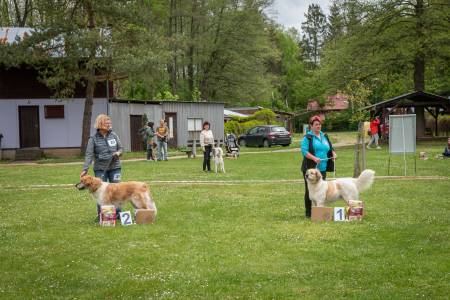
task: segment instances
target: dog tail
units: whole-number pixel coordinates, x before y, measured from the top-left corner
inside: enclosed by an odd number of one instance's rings
[[[361,192],[369,188],[370,188],[373,183],[374,179],[375,171],[369,169],[365,169],[356,180],[356,185],[359,192]]]

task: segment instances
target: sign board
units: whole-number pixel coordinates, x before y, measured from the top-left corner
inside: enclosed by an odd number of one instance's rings
[[[416,153],[416,114],[409,114],[407,115],[389,115],[389,152],[392,154]]]
[[[102,226],[115,226],[116,220],[116,210],[114,205],[102,205],[100,209],[100,213],[99,224]]]
[[[334,221],[344,221],[346,220],[346,216],[345,209],[344,207],[334,207]]]
[[[120,214],[121,224],[124,226],[132,225],[133,223],[131,213],[130,211],[127,211],[123,212],[118,213]]]
[[[309,125],[307,124],[303,124],[303,134],[306,135],[306,134],[309,129]]]

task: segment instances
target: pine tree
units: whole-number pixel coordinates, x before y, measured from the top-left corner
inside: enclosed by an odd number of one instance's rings
[[[307,57],[313,64],[316,68],[320,62],[321,51],[324,43],[326,30],[326,19],[324,14],[320,6],[316,4],[310,4],[308,8],[308,12],[305,13],[306,21],[302,22],[303,38],[303,42],[305,49]]]

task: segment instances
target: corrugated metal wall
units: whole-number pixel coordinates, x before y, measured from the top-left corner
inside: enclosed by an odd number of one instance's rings
[[[153,121],[157,125],[162,113],[162,106],[155,104],[124,103],[110,102],[109,105],[109,115],[111,116],[113,125],[113,131],[117,133],[121,141],[125,151],[130,151],[131,147],[130,128],[130,115],[142,115],[146,114],[149,121]]]
[[[163,113],[176,112],[177,114],[177,136],[178,134],[177,142],[179,147],[187,145],[188,135],[188,118],[200,118],[204,121],[209,121],[211,124],[211,128],[215,139],[223,139],[224,133],[224,104],[220,103],[216,103],[196,102],[192,103],[174,102],[162,102]]]
[[[179,147],[187,145],[188,135],[188,118],[200,118],[204,121],[209,121],[214,135],[215,139],[223,139],[224,133],[224,104],[220,103],[207,103],[201,102],[197,103],[179,102],[164,102],[160,105],[156,104],[109,102],[109,115],[111,116],[113,124],[113,130],[119,135],[125,151],[130,151],[131,147],[130,132],[130,115],[147,115],[149,120],[155,122],[155,129],[158,125],[160,119],[164,118],[164,113],[174,112],[177,113],[177,144]]]

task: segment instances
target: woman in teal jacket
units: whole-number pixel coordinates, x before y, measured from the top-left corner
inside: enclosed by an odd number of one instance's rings
[[[310,130],[306,134],[301,143],[301,150],[303,158],[302,167],[302,171],[305,184],[305,193],[304,197],[305,205],[305,212],[306,218],[311,218],[311,201],[309,197],[309,192],[305,175],[306,171],[311,168],[317,168],[321,173],[325,181],[326,177],[326,172],[328,160],[327,155],[331,148],[332,152],[332,159],[336,159],[336,154],[333,149],[327,135],[322,132],[321,129],[322,122],[319,116],[314,116],[310,118],[309,123]]]

